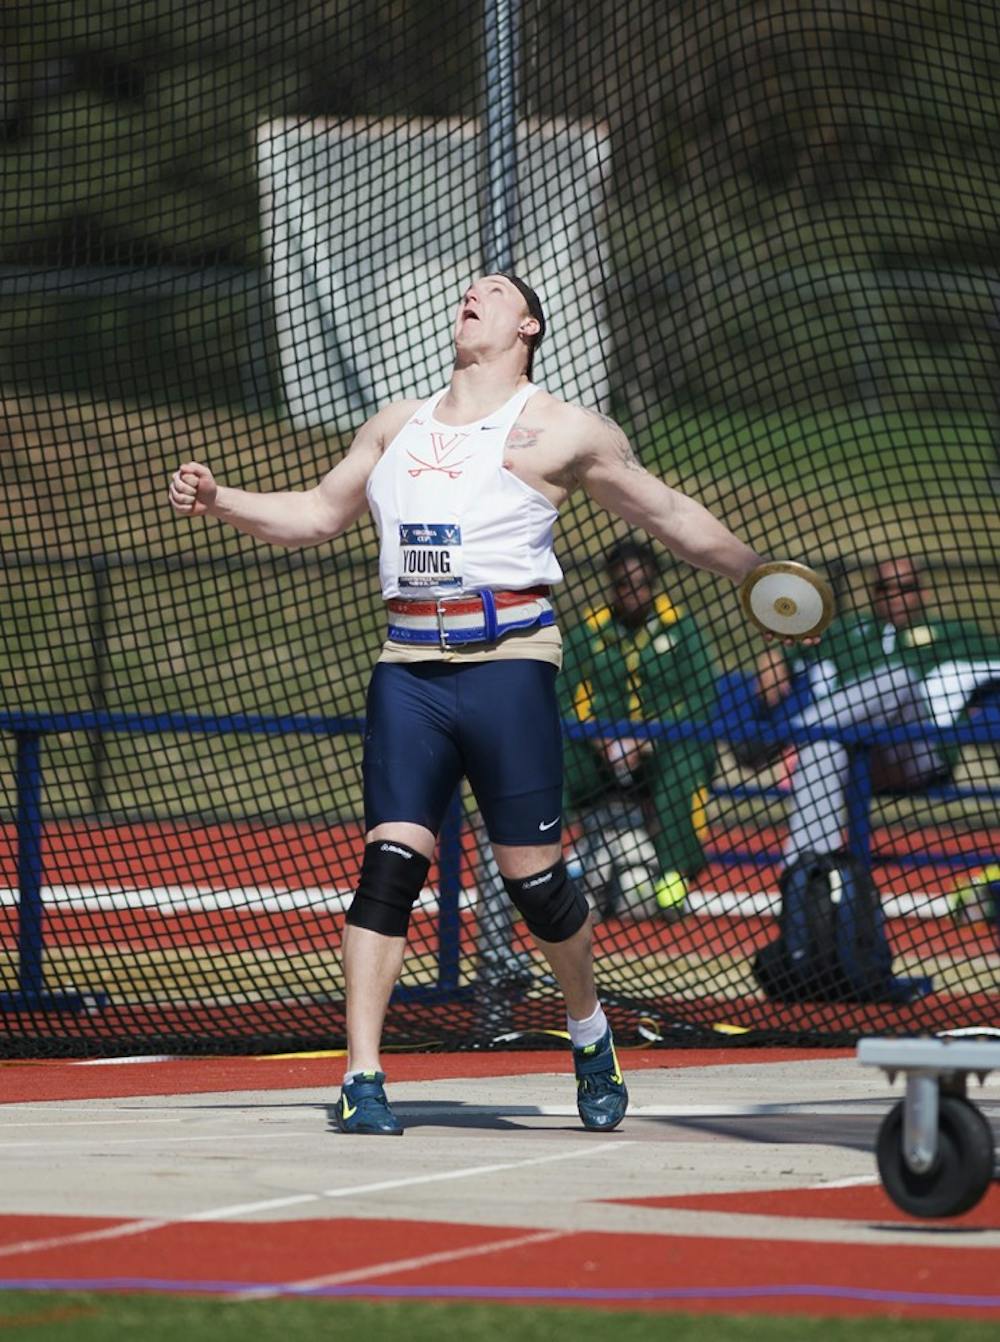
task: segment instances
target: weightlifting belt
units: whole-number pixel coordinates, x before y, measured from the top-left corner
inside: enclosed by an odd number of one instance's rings
[[[548,597],[549,587],[541,586],[520,591],[493,591],[488,589],[425,601],[393,598],[386,603],[389,615],[388,636],[394,641],[415,645],[436,645],[443,649],[479,643],[491,644],[512,631],[551,626],[556,620]]]

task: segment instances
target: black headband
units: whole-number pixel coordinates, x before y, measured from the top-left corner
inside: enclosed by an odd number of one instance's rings
[[[523,297],[528,308],[529,315],[537,320],[539,324],[539,331],[533,340],[532,351],[539,345],[546,331],[546,322],[541,302],[536,292],[523,280],[511,272],[497,272],[514,285]]]

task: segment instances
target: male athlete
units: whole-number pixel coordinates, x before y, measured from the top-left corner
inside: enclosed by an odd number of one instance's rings
[[[507,891],[556,976],[566,1003],[582,1123],[588,1129],[612,1131],[626,1115],[627,1094],[605,1014],[595,992],[587,901],[568,876],[561,856],[562,752],[555,682],[562,649],[548,593],[563,575],[553,552],[552,531],[560,507],[576,487],[632,526],[641,527],[680,558],[739,584],[762,560],[704,508],[643,470],[619,425],[597,413],[559,400],[530,382],[533,356],[546,327],[541,302],[527,284],[511,274],[490,274],[474,281],[462,296],[454,320],[455,363],[449,385],[427,401],[407,400],[387,405],[362,426],[344,457],[311,491],[256,493],[219,485],[206,465],[187,461],[173,476],[168,497],[177,513],[190,517],[208,514],[271,544],[292,547],[320,544],[340,535],[370,508],[380,534],[380,575],[389,632],[369,685],[363,765],[366,847],[344,937],[348,1059],[336,1120],[344,1133],[398,1134],[403,1131],[386,1098],[379,1043],[390,995],[400,972],[412,906],[423,886],[445,809],[463,774],[475,793]]]

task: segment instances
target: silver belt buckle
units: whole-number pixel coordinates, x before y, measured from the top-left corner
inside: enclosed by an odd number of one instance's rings
[[[445,604],[446,598],[437,598],[435,605],[439,639],[439,643],[442,650],[448,650],[447,633],[444,622],[445,612]]]
[[[445,623],[448,602],[467,601],[479,595],[475,592],[440,597],[436,598],[435,606],[440,648],[445,651],[450,650],[452,646],[448,640],[448,633]]]

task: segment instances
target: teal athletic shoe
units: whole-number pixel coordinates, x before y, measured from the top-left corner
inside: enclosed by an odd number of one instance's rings
[[[615,1051],[610,1028],[598,1043],[572,1049],[578,1088],[578,1111],[584,1127],[591,1130],[611,1131],[621,1123],[627,1110],[628,1096]]]
[[[369,1071],[358,1074],[351,1081],[344,1084],[335,1111],[337,1125],[341,1132],[351,1134],[382,1135],[403,1135],[403,1127],[391,1109],[384,1091],[385,1073],[378,1071]]]

